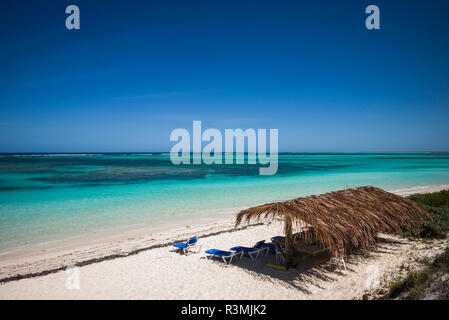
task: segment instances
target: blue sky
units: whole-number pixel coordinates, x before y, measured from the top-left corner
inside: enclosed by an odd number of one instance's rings
[[[204,128],[279,128],[279,151],[321,152],[422,151],[449,151],[449,1],[338,1],[277,1],[97,1],[5,1],[0,3],[0,152],[107,152],[168,151],[173,144],[169,140],[170,131],[179,127],[191,130],[192,120],[201,120]],[[65,7],[71,4],[79,5],[81,13],[81,30],[65,29]],[[378,5],[381,13],[380,30],[367,30],[365,8],[371,4]]]

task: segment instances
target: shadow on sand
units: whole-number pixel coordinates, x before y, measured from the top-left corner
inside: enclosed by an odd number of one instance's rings
[[[311,285],[323,289],[319,284],[320,281],[332,282],[338,281],[338,277],[349,273],[356,272],[351,266],[360,263],[368,264],[376,259],[379,254],[392,253],[399,247],[405,243],[389,238],[379,237],[377,245],[364,250],[358,249],[354,250],[351,255],[347,256],[345,260],[347,268],[346,270],[336,262],[332,262],[330,253],[325,253],[312,257],[310,257],[299,263],[296,268],[292,268],[286,271],[271,268],[266,266],[266,264],[284,265],[280,259],[276,261],[274,253],[270,251],[267,255],[263,252],[256,260],[252,260],[249,256],[245,255],[242,259],[236,256],[230,265],[226,265],[219,260],[212,259],[214,262],[223,266],[223,268],[234,267],[242,268],[252,276],[265,281],[270,281],[280,283],[286,287],[294,288],[306,294],[312,294],[307,288]],[[297,252],[295,255],[295,261],[298,261],[304,256]]]

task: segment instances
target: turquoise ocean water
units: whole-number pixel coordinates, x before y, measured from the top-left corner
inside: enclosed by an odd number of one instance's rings
[[[279,154],[279,172],[273,176],[258,176],[258,165],[172,165],[167,154],[112,154],[0,155],[0,251],[54,240],[86,235],[128,226],[149,226],[204,217],[216,217],[224,212],[235,213],[237,209],[273,201],[364,185],[372,185],[389,190],[419,186],[449,184],[449,154],[420,153],[410,154]]]

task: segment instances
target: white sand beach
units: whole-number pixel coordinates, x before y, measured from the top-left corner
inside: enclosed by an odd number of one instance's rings
[[[0,299],[355,299],[360,298],[365,291],[381,284],[385,277],[405,264],[413,266],[425,257],[432,257],[443,251],[447,244],[447,240],[423,241],[413,241],[389,235],[380,235],[378,245],[369,250],[360,250],[346,258],[347,270],[341,269],[339,265],[330,262],[327,254],[308,259],[296,269],[282,271],[266,267],[266,263],[276,263],[274,254],[263,255],[254,261],[245,256],[242,260],[236,258],[229,266],[218,260],[206,260],[204,254],[205,249],[215,248],[227,250],[235,245],[250,246],[262,239],[268,241],[272,236],[283,235],[283,224],[276,222],[259,223],[234,229],[234,218],[230,217],[222,220],[173,228],[148,234],[130,232],[124,236],[83,244],[78,243],[54,248],[48,247],[19,252],[11,252],[0,255]],[[193,235],[199,235],[200,251],[186,256],[172,250],[171,244],[176,241],[184,240]],[[447,188],[447,186],[433,186],[399,190],[395,192],[402,195],[419,192],[431,192]],[[71,281],[79,274],[79,288]],[[69,268],[76,265],[75,269]]]

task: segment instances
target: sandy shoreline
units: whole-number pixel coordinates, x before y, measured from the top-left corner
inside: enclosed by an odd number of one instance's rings
[[[407,196],[412,194],[421,193],[427,193],[436,192],[449,189],[449,185],[436,185],[434,186],[419,186],[415,187],[392,190],[390,192],[403,196]]]
[[[54,247],[44,247],[0,254],[0,298],[5,299],[25,298],[72,299],[108,298],[171,299],[194,298],[201,299],[304,299],[327,298],[349,299],[359,294],[362,286],[353,284],[362,281],[366,275],[367,263],[374,266],[379,274],[408,257],[407,253],[420,243],[383,235],[384,243],[379,244],[387,251],[379,253],[376,259],[354,256],[348,261],[349,271],[338,272],[326,270],[316,271],[314,267],[309,270],[301,272],[297,270],[282,272],[265,267],[265,263],[274,263],[275,259],[271,254],[256,261],[252,261],[246,258],[230,266],[225,266],[221,263],[204,259],[203,252],[184,256],[172,251],[170,245],[174,242],[185,239],[194,234],[200,237],[201,252],[210,248],[227,249],[236,245],[252,245],[257,241],[263,239],[269,240],[271,236],[282,234],[282,225],[278,223],[258,224],[234,229],[234,216],[226,218],[179,225],[163,230],[137,230],[85,243],[77,242]],[[67,276],[66,268],[75,265],[79,266],[80,278],[80,290],[68,290],[65,284]],[[432,192],[449,188],[445,186],[418,187],[393,191],[398,194],[407,195],[414,193]],[[336,293],[336,287],[332,289],[334,297],[326,296],[326,291],[335,285],[335,281],[325,281],[321,278],[334,277],[345,286],[349,287]],[[221,279],[225,273],[226,277],[217,282],[231,281],[233,286],[223,284],[224,288],[220,288],[217,284],[209,284],[203,279],[214,279],[218,271]],[[318,272],[317,279],[313,279],[313,272]],[[429,254],[438,251],[429,249]],[[315,288],[306,289],[310,285]]]

